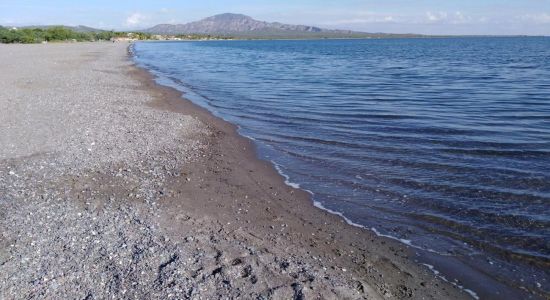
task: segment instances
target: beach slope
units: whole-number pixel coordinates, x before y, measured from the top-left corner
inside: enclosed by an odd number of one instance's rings
[[[99,43],[37,45],[0,45],[0,218],[0,299],[195,299],[236,298],[281,299],[468,299],[464,292],[434,276],[430,270],[412,262],[410,250],[394,241],[375,236],[372,232],[348,225],[340,218],[313,207],[307,193],[289,187],[271,165],[256,158],[253,144],[237,135],[235,127],[186,101],[174,90],[156,85],[149,74],[133,65],[125,44]]]

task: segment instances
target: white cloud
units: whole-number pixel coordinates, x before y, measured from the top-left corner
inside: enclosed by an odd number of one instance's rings
[[[364,12],[360,12],[350,13],[350,18],[323,22],[321,25],[334,25],[357,24],[380,23],[387,23],[392,22],[403,21],[401,17],[392,15],[376,13],[372,12],[368,12],[362,11]]]
[[[448,13],[446,12],[433,12],[427,11],[426,14],[427,20],[431,22],[438,22],[446,20],[448,17]]]
[[[544,24],[550,24],[550,13],[541,13],[539,14],[530,14],[521,16],[518,18],[524,21],[527,21],[535,23]]]
[[[471,17],[466,15],[459,11],[452,13],[447,12],[443,11],[439,12],[435,12],[427,11],[425,20],[429,23],[440,23],[457,24],[461,24],[469,23],[473,20]]]
[[[129,27],[134,27],[142,24],[146,19],[146,18],[143,14],[136,12],[134,13],[133,13],[126,18],[125,25]]]
[[[468,18],[466,16],[459,11],[458,10],[455,14],[455,17],[457,21],[464,21]]]
[[[343,25],[355,25],[381,23],[404,24],[446,24],[450,25],[471,24],[478,22],[486,22],[487,20],[482,18],[476,19],[471,16],[467,15],[460,11],[453,12],[441,11],[433,12],[428,10],[423,16],[422,14],[414,15],[395,15],[371,12],[360,12],[350,13],[350,18],[346,19],[338,19],[322,23],[319,25],[330,25],[334,26]]]
[[[149,11],[145,13],[141,12],[135,12],[129,13],[124,21],[123,26],[129,29],[134,29],[138,28],[141,29],[145,27],[163,23],[177,23],[174,17],[175,12],[171,9],[167,8],[161,8],[154,11]],[[166,20],[170,20],[169,22]]]

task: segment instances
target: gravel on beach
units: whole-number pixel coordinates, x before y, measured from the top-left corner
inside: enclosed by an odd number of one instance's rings
[[[76,43],[39,45],[0,45],[0,220],[0,299],[416,299],[467,298],[455,287],[436,278],[429,271],[414,267],[399,246],[388,254],[386,242],[349,226],[334,216],[309,208],[312,212],[302,213],[302,203],[292,208],[295,192],[282,184],[282,179],[263,175],[274,171],[255,167],[249,158],[239,158],[237,147],[244,147],[227,132],[235,131],[222,123],[209,123],[191,113],[186,114],[154,104],[164,92],[155,90],[140,77],[131,75],[136,72],[124,43]],[[227,153],[224,140],[236,147]]]

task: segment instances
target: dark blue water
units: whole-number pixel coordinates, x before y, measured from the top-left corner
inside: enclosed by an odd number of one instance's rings
[[[480,271],[494,275],[500,282],[548,292],[550,260],[550,38],[459,38],[447,39],[352,40],[322,41],[244,41],[157,43],[139,43],[135,45],[136,61],[159,76],[159,82],[173,86],[185,92],[187,97],[241,127],[241,133],[256,140],[260,157],[274,162],[290,181],[312,192],[318,205],[342,214],[352,222],[396,238],[417,248],[468,261],[478,257]],[[508,270],[516,275],[502,275],[502,270]]]

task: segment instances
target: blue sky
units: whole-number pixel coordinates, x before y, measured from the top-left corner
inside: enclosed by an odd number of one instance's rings
[[[256,0],[199,0],[159,0],[155,1],[105,0],[92,1],[76,0],[0,0],[0,25],[11,26],[39,24],[44,25],[51,24],[84,25],[106,29],[127,30],[145,28],[161,23],[183,23],[196,20],[219,13],[230,12],[247,14],[257,19],[295,24],[314,25],[327,28],[348,29],[371,32],[415,33],[434,34],[517,34],[550,35],[550,0],[336,0],[280,0],[276,1]]]

